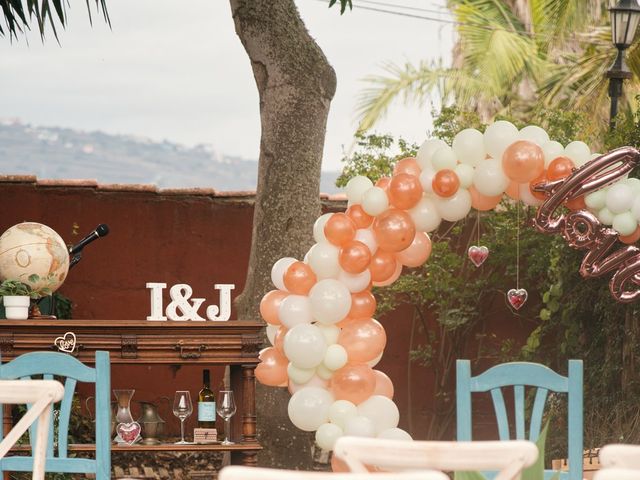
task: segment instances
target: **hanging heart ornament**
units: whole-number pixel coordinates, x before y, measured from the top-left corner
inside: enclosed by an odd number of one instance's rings
[[[518,289],[510,289],[507,293],[507,298],[510,304],[515,310],[519,310],[525,303],[528,297],[527,291],[523,287]]]
[[[472,263],[477,267],[479,267],[485,262],[489,255],[489,249],[485,246],[478,246],[474,245],[468,248],[468,256]]]
[[[125,444],[132,445],[137,440],[140,435],[141,431],[141,425],[137,422],[132,422],[128,423],[119,423],[116,428],[117,433]]]

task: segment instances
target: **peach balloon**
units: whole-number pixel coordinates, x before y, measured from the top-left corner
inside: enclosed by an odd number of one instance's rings
[[[411,217],[406,211],[394,208],[390,208],[375,218],[373,225],[373,231],[380,249],[392,252],[397,252],[403,250],[409,246],[415,237],[415,225]]]
[[[566,201],[565,204],[569,209],[575,211],[579,210],[583,210],[587,208],[584,197],[584,195],[583,195],[576,198]]]
[[[348,364],[335,372],[331,380],[331,389],[336,400],[347,400],[357,405],[364,401],[372,395],[375,388],[375,377],[372,369],[368,365],[360,363],[361,364]]]
[[[393,273],[391,277],[384,281],[378,282],[373,282],[374,287],[375,286],[386,286],[391,284],[397,280],[401,274],[403,266],[400,262],[396,262],[396,269],[394,273]]]
[[[316,276],[310,266],[300,261],[296,261],[289,266],[283,277],[283,281],[285,286],[289,292],[299,295],[307,295],[317,280]]]
[[[519,188],[520,184],[514,181],[511,181],[505,192],[509,197],[515,200],[520,200],[520,193]]]
[[[391,181],[391,177],[382,177],[376,181],[375,186],[376,186],[383,189],[386,193],[388,193],[389,187],[389,185]]]
[[[367,362],[375,358],[382,353],[387,341],[385,331],[381,324],[374,318],[354,320],[341,329],[337,343],[343,346],[347,352],[348,356],[348,361],[352,363]]]
[[[400,209],[409,209],[413,207],[419,202],[422,197],[423,191],[422,186],[420,182],[419,177],[405,173],[400,173],[393,176],[389,185],[388,195],[390,204]]]
[[[570,175],[575,167],[574,163],[569,157],[561,156],[556,158],[548,165],[547,174],[548,179],[552,181],[557,180],[563,179]]]
[[[445,198],[451,197],[458,191],[460,184],[459,178],[455,172],[449,169],[445,169],[437,172],[434,176],[432,182],[432,190],[439,196]]]
[[[374,391],[374,395],[381,395],[386,397],[392,400],[394,393],[394,388],[393,384],[391,380],[386,374],[381,371],[377,370],[373,370],[374,375],[376,383]]]
[[[324,229],[325,236],[329,242],[340,247],[354,239],[356,232],[356,226],[353,220],[345,213],[334,213],[325,224]]]
[[[502,158],[502,165],[504,172],[508,178],[518,183],[527,183],[531,181],[541,174],[544,169],[544,154],[541,148],[537,144],[530,141],[520,140],[511,144],[505,151]]]
[[[635,231],[631,235],[623,236],[619,236],[619,240],[623,243],[628,244],[632,244],[637,242],[640,238],[640,227],[637,227]]]
[[[274,344],[273,346],[277,351],[286,356],[284,352],[284,338],[289,329],[283,326],[280,326],[277,331],[274,337]]]
[[[364,291],[351,294],[352,301],[351,305],[351,309],[348,314],[347,318],[355,319],[370,318],[375,314],[377,303],[375,296],[368,290],[364,290]]]
[[[397,268],[397,262],[395,254],[381,250],[378,250],[372,257],[369,268],[373,282],[381,282],[391,278]]]
[[[260,303],[260,313],[263,319],[268,323],[272,325],[280,325],[281,323],[278,315],[280,304],[283,299],[287,297],[290,293],[280,290],[272,290],[263,296]]]
[[[261,361],[257,366],[255,370],[255,376],[262,384],[275,387],[279,386],[288,380],[287,367],[289,362],[287,358],[273,347],[265,348],[260,354],[259,357]]]
[[[421,173],[421,169],[417,161],[414,157],[407,157],[398,161],[395,166],[393,171],[393,175],[397,175],[401,173],[404,173],[418,177],[419,177]]]
[[[359,241],[355,240],[343,245],[339,253],[339,263],[342,269],[348,273],[353,274],[358,274],[364,272],[370,264],[372,255],[367,245]]]
[[[396,254],[396,260],[408,267],[416,267],[420,266],[426,262],[430,255],[432,250],[432,246],[431,241],[427,233],[423,232],[417,232],[415,237],[410,246]]]
[[[480,211],[486,211],[491,210],[496,207],[501,200],[503,195],[491,196],[491,197],[483,195],[476,190],[474,186],[471,186],[468,190],[471,196],[472,202],[472,207]]]
[[[357,229],[362,229],[367,228],[373,223],[374,217],[367,214],[364,210],[360,204],[356,204],[351,206],[347,209],[345,213],[352,219],[355,224]]]
[[[547,195],[543,192],[539,192],[533,189],[534,186],[540,183],[548,182],[547,174],[547,170],[543,170],[543,171],[540,175],[530,182],[530,186],[529,186],[532,196],[539,200],[545,201],[547,199]]]

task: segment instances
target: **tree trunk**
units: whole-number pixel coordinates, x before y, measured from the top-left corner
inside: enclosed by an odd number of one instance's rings
[[[270,280],[271,267],[276,260],[287,255],[301,259],[313,242],[312,225],[320,213],[319,189],[321,164],[329,106],[336,89],[336,74],[321,50],[306,30],[293,0],[230,0],[236,31],[250,59],[260,99],[261,135],[258,181],[255,204],[251,252],[245,287],[236,304],[239,319],[259,319],[259,304],[263,295],[273,287]],[[294,428],[287,416],[288,393],[286,389],[258,388],[258,407],[259,437],[265,449],[259,461],[262,466],[294,468],[310,465],[313,437]]]

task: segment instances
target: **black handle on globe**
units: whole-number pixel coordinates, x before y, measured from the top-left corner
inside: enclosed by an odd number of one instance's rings
[[[77,244],[69,248],[69,254],[73,256],[74,255],[82,251],[83,248],[88,244],[101,237],[106,236],[109,232],[109,227],[105,224],[99,224],[95,230],[85,237]]]

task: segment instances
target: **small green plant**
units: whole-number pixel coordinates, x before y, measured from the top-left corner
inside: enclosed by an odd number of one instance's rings
[[[48,286],[41,287],[36,289],[32,288],[29,284],[26,284],[18,280],[7,279],[0,284],[0,297],[9,296],[28,296],[33,299],[37,299],[46,296],[51,295],[51,288]],[[28,277],[29,282],[34,283],[38,282],[40,280],[40,276],[36,274],[33,274]],[[45,280],[49,280],[48,285],[52,283],[50,277],[45,277]]]

